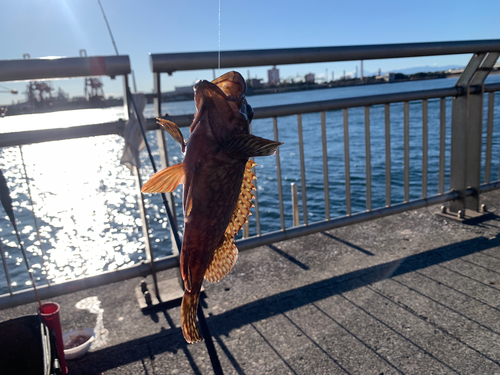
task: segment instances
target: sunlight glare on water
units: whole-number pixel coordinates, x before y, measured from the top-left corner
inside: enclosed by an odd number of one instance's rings
[[[110,135],[22,146],[37,216],[41,232],[42,245],[47,254],[47,273],[43,268],[44,262],[38,241],[18,146],[0,149],[0,168],[6,177],[11,193],[18,225],[37,281],[43,285],[46,275],[55,282],[88,276],[138,263],[145,258],[145,245],[137,201],[138,192],[135,179],[129,170],[120,164],[124,143],[122,136]],[[443,79],[312,91],[248,97],[248,101],[254,107],[347,97],[453,86],[455,79]],[[313,113],[303,115],[308,216],[310,223],[325,219],[320,115]],[[114,121],[123,117],[123,107],[94,109],[35,115],[12,116],[0,119],[0,132],[25,129],[53,128]],[[330,211],[332,219],[346,214],[346,202],[342,111],[327,111],[326,116]],[[297,116],[286,116],[278,118],[279,140],[285,144],[280,147],[281,171],[285,211],[284,218],[286,227],[292,226],[291,183],[296,183],[302,191],[297,122]],[[366,211],[364,116],[363,108],[351,108],[349,112],[350,174],[353,213]],[[256,158],[260,222],[263,233],[280,230],[276,162],[274,157]],[[385,206],[385,147],[384,106],[374,106],[370,108],[371,134],[372,206],[376,208]],[[393,103],[391,107],[391,202],[395,204],[403,201],[403,103]],[[154,259],[172,254],[169,225],[159,194],[145,194],[144,199],[149,221],[149,232]],[[422,102],[410,102],[410,200],[419,199],[422,191]],[[28,287],[28,277],[13,229],[4,211],[0,207],[0,231],[14,290]],[[432,99],[428,103],[429,130],[428,195],[438,193],[440,100]],[[500,153],[500,120],[496,115],[493,130],[492,180],[498,179]],[[446,99],[445,192],[449,187],[451,100]],[[192,114],[195,110],[193,101],[162,103],[162,109],[171,115]],[[253,120],[252,130],[255,135],[270,139],[274,137],[272,119]],[[146,151],[140,154],[140,172],[144,182],[154,173]],[[179,234],[183,232],[182,203],[182,186],[174,191]],[[171,165],[183,160],[179,145],[167,137],[168,152]],[[160,166],[160,156],[155,132],[149,132],[147,136],[156,164]],[[8,289],[0,266],[0,294],[6,293]],[[250,235],[256,235],[255,207],[250,220]],[[148,104],[144,113],[146,118],[154,117],[154,105]],[[495,96],[495,113],[500,107],[500,95]],[[189,136],[189,128],[181,128],[185,138]],[[302,218],[304,211],[300,201],[299,211]],[[494,76],[491,80],[500,82],[500,76]]]
[[[137,190],[135,179],[128,169],[119,164],[124,144],[121,136],[105,136],[44,143],[22,146],[44,250],[49,258],[46,264],[49,279],[56,282],[73,278],[93,275],[104,270],[111,270],[133,264],[143,259],[144,241],[139,230],[136,197]],[[7,180],[13,201],[17,222],[30,257],[30,262],[38,280],[44,278],[42,254],[34,229],[34,224],[18,147],[10,147],[0,150],[1,157],[0,166]],[[51,122],[60,125],[64,123],[64,118],[79,118],[72,125],[85,121],[98,122],[115,120],[124,110],[116,107],[113,112],[98,110],[98,119],[94,110],[80,111],[84,116],[61,112],[53,114],[17,116],[43,127]],[[13,228],[4,213],[1,220],[0,231],[8,257],[8,261],[19,265],[21,261],[13,232],[1,228]],[[14,278],[20,270],[16,268],[11,271]],[[17,117],[12,123],[20,121]]]

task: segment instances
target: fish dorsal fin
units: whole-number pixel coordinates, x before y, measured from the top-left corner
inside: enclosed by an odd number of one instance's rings
[[[168,132],[173,139],[178,142],[181,146],[182,153],[185,153],[186,142],[178,126],[174,123],[168,120],[157,118],[157,124],[159,124],[164,130]]]
[[[235,244],[234,237],[242,227],[247,220],[249,215],[251,215],[250,210],[253,205],[251,199],[254,197],[251,191],[256,189],[252,182],[256,178],[251,169],[257,164],[250,160],[246,163],[245,172],[238,201],[229,224],[224,235],[222,244],[215,250],[213,258],[208,267],[204,277],[208,282],[218,282],[228,274],[236,262],[238,255],[238,250]]]
[[[273,155],[276,151],[276,150],[282,143],[266,139],[249,134],[244,134],[242,135],[238,135],[233,137],[222,145],[220,151],[225,153],[229,156],[235,158],[246,158],[258,156],[266,156]]]
[[[156,173],[143,185],[141,191],[145,193],[172,192],[176,189],[178,185],[185,182],[185,172],[183,163],[179,163]]]

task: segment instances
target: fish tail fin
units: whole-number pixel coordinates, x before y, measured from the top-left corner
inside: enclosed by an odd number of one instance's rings
[[[185,182],[185,175],[184,166],[182,162],[181,163],[171,166],[165,169],[154,174],[142,187],[141,191],[147,193],[172,192],[176,189],[178,185]]]
[[[188,343],[195,343],[203,340],[200,334],[197,323],[197,311],[199,302],[200,292],[190,293],[186,291],[183,298],[181,306],[181,324],[183,335],[185,339]]]

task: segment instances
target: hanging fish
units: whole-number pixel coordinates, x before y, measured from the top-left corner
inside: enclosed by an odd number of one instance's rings
[[[197,82],[194,87],[197,113],[190,127],[190,136],[187,142],[175,123],[158,118],[158,123],[180,144],[185,157],[183,162],[169,167],[155,174],[142,187],[142,192],[173,192],[180,183],[184,184],[183,203],[185,226],[180,261],[181,274],[184,281],[185,291],[181,307],[181,324],[184,337],[190,344],[202,340],[197,324],[196,316],[203,279],[213,282],[218,282],[229,273],[236,261],[238,253],[234,238],[249,216],[254,187],[252,180],[256,178],[250,169],[257,165],[248,158],[252,157],[273,155],[281,143],[265,139],[249,134],[249,125],[254,114],[245,97],[246,83],[238,72],[233,71],[225,74],[211,82],[205,80]]]

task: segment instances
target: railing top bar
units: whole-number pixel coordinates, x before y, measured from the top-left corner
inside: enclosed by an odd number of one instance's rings
[[[453,96],[459,96],[463,94],[459,88],[454,87],[439,89],[425,90],[410,92],[403,92],[380,95],[363,96],[312,102],[306,102],[268,107],[262,107],[255,109],[254,119],[278,116],[285,116],[300,113],[310,113],[348,108],[370,106],[391,103],[444,97]]]
[[[452,87],[448,88],[418,91],[359,97],[293,104],[270,107],[264,107],[254,108],[254,118],[258,119],[282,116],[293,115],[300,113],[311,113],[345,108],[360,107],[399,102],[455,96],[459,96],[464,94],[460,88]],[[0,133],[0,147],[6,147],[58,140],[122,133],[124,124],[122,120],[109,123],[85,125],[67,128],[31,130],[23,132],[5,133]],[[188,115],[169,116],[168,119],[174,122],[180,127],[190,126],[194,117],[193,113]],[[490,92],[500,91],[500,83],[484,84],[484,92]],[[148,118],[146,124],[147,131],[159,129],[155,118]],[[477,92],[482,87],[472,87],[472,93]]]
[[[353,46],[321,47],[274,49],[229,51],[220,51],[220,60],[221,68],[231,68],[255,66],[311,63],[324,62],[396,58],[442,55],[475,53],[496,52],[500,51],[500,39],[480,40],[462,41],[417,43],[367,45]],[[218,68],[218,51],[208,52],[174,53],[162,54],[150,54],[150,66],[153,73],[160,73],[165,72],[170,74],[175,71],[184,70],[213,69]]]
[[[108,76],[112,77],[129,74],[131,72],[131,68],[129,56],[125,55],[119,56],[102,56],[80,57],[45,59],[0,60],[0,82],[13,81],[20,81],[50,79],[83,77],[94,76]]]
[[[266,118],[318,112],[348,108],[370,106],[382,104],[444,97],[459,96],[464,94],[460,88],[456,87],[437,89],[393,93],[389,94],[353,97],[312,102],[306,102],[274,106],[254,108],[254,119],[259,119]],[[180,127],[190,126],[193,120],[193,115],[181,115],[177,116],[171,116],[167,118],[174,122]],[[494,84],[497,89],[500,90],[500,84]],[[485,85],[485,91],[492,91],[487,89],[488,85]]]

